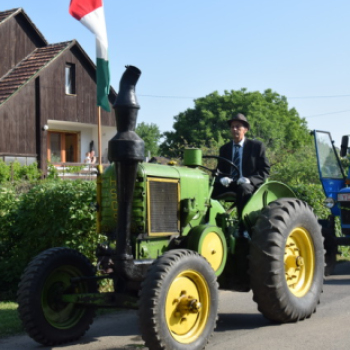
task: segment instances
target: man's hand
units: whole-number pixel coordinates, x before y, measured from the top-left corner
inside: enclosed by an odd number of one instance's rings
[[[231,178],[227,177],[224,177],[220,179],[220,183],[225,187],[228,187],[233,180]]]
[[[250,180],[248,178],[244,177],[240,177],[237,181],[237,183],[238,185],[243,184],[249,184],[250,182]]]

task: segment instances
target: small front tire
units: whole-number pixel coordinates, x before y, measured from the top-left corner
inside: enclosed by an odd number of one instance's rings
[[[153,350],[168,350],[172,349],[185,350],[195,350],[204,349],[216,325],[218,302],[218,287],[215,274],[208,262],[196,252],[182,249],[169,251],[155,261],[145,277],[140,294],[139,310],[141,333],[147,347]]]

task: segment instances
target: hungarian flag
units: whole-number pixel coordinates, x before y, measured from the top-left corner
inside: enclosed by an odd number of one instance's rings
[[[106,26],[103,4],[102,0],[71,0],[69,9],[69,13],[96,35],[96,50],[97,82],[97,105],[102,107],[105,111],[110,111],[108,97],[110,85],[110,80],[108,56],[108,44]]]

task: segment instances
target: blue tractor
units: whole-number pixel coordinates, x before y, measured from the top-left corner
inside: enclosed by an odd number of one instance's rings
[[[314,135],[316,150],[318,169],[320,178],[326,198],[325,205],[331,210],[328,219],[320,220],[322,227],[322,233],[324,237],[325,257],[326,266],[325,269],[325,275],[330,275],[334,269],[339,246],[350,246],[350,172],[346,175],[342,166],[340,158],[346,157],[349,150],[349,136],[342,136],[340,152],[338,152],[336,148],[329,132],[314,130]],[[336,219],[338,216],[340,219],[341,232],[336,233]]]

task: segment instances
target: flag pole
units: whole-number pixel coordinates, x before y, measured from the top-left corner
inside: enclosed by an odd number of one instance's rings
[[[99,154],[98,152],[99,160],[98,164],[101,165],[102,163],[102,157],[101,134],[101,108],[102,107],[98,106],[98,146]]]
[[[98,164],[96,165],[97,171],[97,202],[98,206],[97,211],[97,232],[101,233],[101,204],[102,182],[103,165],[102,164],[101,127],[101,105],[106,111],[110,112],[110,107],[108,99],[110,77],[109,76],[108,51],[108,44],[105,17],[103,7],[103,0],[70,0],[69,13],[91,31],[96,36],[96,79],[98,114]]]
[[[97,167],[97,177],[96,181],[97,189],[96,187],[97,193],[97,219],[96,217],[97,231],[99,233],[101,233],[101,220],[102,218],[101,213],[102,191],[102,177],[103,169],[102,162],[101,131],[101,108],[102,107],[98,106],[98,122],[97,120],[98,128],[98,159],[99,159]]]

